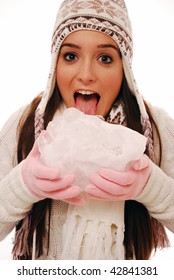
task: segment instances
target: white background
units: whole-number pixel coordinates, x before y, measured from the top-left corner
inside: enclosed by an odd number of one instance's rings
[[[31,101],[33,97],[45,87],[50,64],[50,47],[52,31],[58,7],[62,1],[54,0],[0,0],[0,95],[1,99],[0,106],[0,129],[10,115],[21,106]],[[132,23],[134,38],[134,58],[133,63],[134,73],[140,90],[143,96],[153,104],[162,107],[174,118],[173,100],[174,90],[174,73],[173,69],[174,65],[174,39],[174,0],[128,0],[126,1]],[[11,243],[12,233],[5,240],[0,243],[0,259],[10,259]],[[174,258],[174,239],[173,234],[168,233],[172,244],[172,248],[168,250],[157,252],[156,259],[163,259],[165,260]]]

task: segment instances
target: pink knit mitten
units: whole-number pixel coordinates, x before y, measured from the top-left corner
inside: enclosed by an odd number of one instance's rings
[[[131,163],[128,171],[122,172],[104,168],[99,171],[99,173],[92,174],[91,179],[92,184],[88,185],[85,190],[90,198],[104,200],[126,200],[133,199],[142,191],[146,184],[150,176],[152,167],[149,157],[144,154],[140,159]]]
[[[40,154],[38,146],[39,137],[35,143],[31,151],[27,157],[22,163],[22,174],[23,180],[25,184],[28,188],[32,194],[42,199],[47,198],[51,198],[57,200],[63,200],[69,203],[78,204],[83,204],[84,200],[80,196],[81,188],[77,186],[72,186],[73,182],[74,182],[75,178],[74,174],[70,174],[66,176],[61,177],[58,169],[56,168],[48,167],[41,163],[40,158]]]

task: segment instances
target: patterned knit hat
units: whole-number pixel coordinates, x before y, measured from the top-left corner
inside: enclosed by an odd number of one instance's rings
[[[52,40],[52,46],[51,51],[52,57],[51,66],[46,88],[36,112],[35,132],[37,137],[39,133],[43,128],[43,116],[47,103],[53,92],[55,85],[55,74],[58,56],[61,45],[67,36],[73,32],[80,30],[91,30],[105,33],[113,39],[119,47],[122,57],[124,73],[130,89],[136,98],[138,103],[141,115],[141,121],[144,133],[148,138],[151,137],[151,127],[148,120],[148,117],[142,97],[139,93],[133,74],[131,64],[132,64],[133,48],[131,24],[129,18],[126,6],[124,0],[65,0],[61,5],[56,18]],[[115,109],[111,109],[111,113],[113,113]],[[150,140],[150,146],[152,144]],[[151,151],[152,147],[150,147]]]

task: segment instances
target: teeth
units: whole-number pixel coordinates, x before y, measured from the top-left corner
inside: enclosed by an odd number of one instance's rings
[[[81,91],[77,91],[81,94],[84,95],[88,95],[95,94],[95,92],[87,91],[83,90]]]

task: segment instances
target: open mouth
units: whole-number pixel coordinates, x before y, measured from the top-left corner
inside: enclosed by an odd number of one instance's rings
[[[93,115],[95,115],[97,111],[97,106],[100,99],[100,95],[98,93],[89,91],[81,90],[79,91],[77,91],[74,93],[75,107],[86,114]]]

